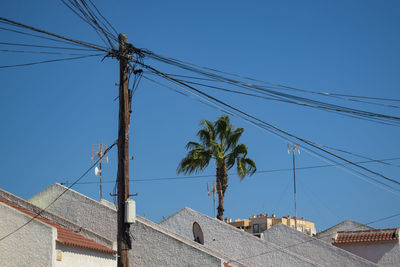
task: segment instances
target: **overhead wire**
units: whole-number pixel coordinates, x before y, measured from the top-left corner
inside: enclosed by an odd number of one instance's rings
[[[323,96],[341,96],[355,98],[367,99],[383,101],[400,102],[400,99],[389,98],[375,97],[355,95],[346,94],[342,94],[327,92],[321,92],[303,89],[297,88],[296,87],[283,85],[257,79],[242,75],[231,73],[213,68],[208,67],[199,65],[173,58],[162,56],[153,52],[148,50],[143,50],[146,54],[156,59],[161,59],[164,61],[178,62],[183,65],[189,65],[198,68],[219,73],[249,80],[262,83],[267,84],[273,88],[283,88],[303,92],[315,94]]]
[[[34,37],[38,38],[52,41],[60,43],[68,44],[69,45],[78,46],[82,47],[82,45],[76,43],[72,43],[68,41],[52,38],[47,37],[38,35],[25,32],[12,29],[1,27],[0,26],[0,30],[7,31],[20,34]],[[1,20],[0,23],[2,23]],[[96,51],[98,50],[96,49],[95,49]]]
[[[399,125],[400,121],[400,117],[373,112],[357,109],[351,108],[330,103],[324,102],[289,94],[280,92],[259,86],[239,81],[212,73],[199,69],[194,68],[189,65],[194,65],[189,63],[186,65],[180,62],[179,60],[162,57],[155,54],[144,49],[144,53],[151,58],[162,62],[168,64],[205,76],[221,82],[226,82],[229,84],[240,87],[246,89],[252,88],[260,91],[261,92],[265,92],[290,99],[300,101],[306,103],[313,104],[308,107],[314,107],[319,109],[335,111],[336,112],[351,114],[360,118],[372,118],[386,122],[392,121],[391,122]]]
[[[152,71],[157,74],[164,79],[172,81],[177,84],[190,90],[194,91],[210,100],[223,106],[233,111],[237,112],[241,115],[253,120],[255,120],[251,122],[254,124],[260,124],[272,131],[280,133],[285,135],[311,147],[350,164],[356,167],[373,174],[393,183],[400,185],[400,182],[381,174],[359,165],[341,156],[327,150],[306,139],[296,136],[271,124],[256,117],[218,99],[200,90],[193,87],[165,74],[150,66],[144,64],[140,64],[145,68]]]
[[[378,160],[375,160],[369,157],[367,157],[357,154],[353,152],[349,152],[342,149],[339,149],[322,145],[323,144],[318,144],[319,146],[328,148],[334,150],[357,156],[361,158],[373,161],[384,164],[397,167],[400,167],[400,165],[398,165],[382,161]],[[143,77],[146,78],[146,79],[152,81],[152,82],[164,87],[165,87],[173,91],[183,95],[186,96],[190,97],[191,96],[166,85],[158,82],[145,76]],[[207,104],[209,104],[202,101],[201,101],[202,103]],[[330,165],[324,165],[327,166],[332,166]],[[362,163],[361,161],[360,163]]]
[[[319,108],[323,109],[328,112],[332,112],[341,115],[359,119],[393,126],[400,127],[400,122],[397,124],[392,123],[383,121],[380,118],[361,116],[363,117],[356,117],[356,116],[340,112],[340,110],[328,108],[326,108],[317,104],[308,103],[304,103],[294,100],[292,100],[271,94],[266,94],[267,96],[239,91],[238,90],[228,89],[223,87],[206,84],[190,81],[180,79],[176,79],[182,82],[190,84],[214,89],[226,92],[260,98],[267,100],[278,101],[287,103],[292,104],[314,108]]]
[[[298,102],[293,100],[289,100],[284,98],[272,95],[267,96],[250,93],[224,88],[222,87],[205,84],[179,79],[176,80],[186,83],[201,86],[218,90],[226,92],[232,93],[249,96],[253,97],[260,98],[267,100],[278,101],[287,103],[292,104],[314,108],[319,108],[319,106]],[[353,115],[345,114],[338,112],[340,111],[334,110],[326,110],[324,111],[329,112],[336,113],[340,115],[359,119],[367,121],[370,121],[386,125],[400,127],[400,122],[397,124],[382,121],[376,118],[357,117]]]
[[[67,61],[86,58],[90,57],[103,56],[105,56],[102,54],[95,54],[91,55],[87,55],[75,57],[64,58],[48,60],[33,62],[17,64],[7,65],[0,65],[0,69],[7,68],[19,67],[35,65],[39,64],[50,63],[54,62]]]
[[[99,19],[98,15],[95,13],[98,13],[101,18],[105,18],[104,17],[97,8],[92,1],[89,1],[89,5],[85,0],[65,0],[61,0],[64,5],[65,5],[72,11],[80,18],[92,27],[98,35],[102,41],[112,49],[115,49],[115,42],[119,42],[117,36],[110,32],[109,28],[108,28],[107,24],[111,25],[107,20],[107,23],[102,23]],[[91,6],[94,7],[95,11],[92,10]],[[104,37],[107,41],[107,42],[102,38]],[[70,3],[69,4],[66,2],[67,1]]]
[[[105,23],[109,25],[112,30],[114,31],[116,37],[117,35],[118,37],[118,32],[112,24],[108,21],[106,17],[104,17],[97,7],[96,8],[95,4],[90,0],[89,1],[93,7],[94,7],[97,12],[105,22]]]
[[[84,46],[102,51],[104,52],[111,53],[112,51],[108,49],[105,49],[97,45],[92,44],[90,43],[72,39],[58,34],[53,33],[34,27],[18,22],[1,17],[0,16],[0,21],[6,22],[10,24],[37,32],[47,35],[51,36],[67,41],[71,43],[80,44],[78,45]]]
[[[343,169],[348,172],[357,177],[393,194],[400,197],[399,190],[376,179],[353,169],[348,166],[339,166],[338,167]],[[269,128],[264,125],[255,122],[250,119],[234,113],[232,113],[226,109],[218,107],[218,105],[214,104],[216,108],[221,110],[221,111],[237,117],[242,119],[261,128],[266,130],[284,140],[291,142],[290,140],[278,133],[273,131]],[[336,163],[337,162],[327,157],[307,148],[303,146],[303,149],[308,152],[315,155],[323,160],[328,162],[332,162]],[[177,85],[182,87],[183,89],[188,90],[180,84],[178,82]],[[191,93],[200,98],[203,98],[195,93]],[[362,165],[361,168],[365,168]]]
[[[22,53],[35,54],[39,54],[56,55],[69,55],[82,56],[87,55],[89,54],[76,53],[58,52],[40,51],[28,50],[24,50],[6,49],[0,49],[0,52],[17,53]]]
[[[105,45],[109,45],[108,44],[103,38],[101,34],[100,32],[99,34],[99,29],[91,23],[89,22],[91,21],[86,18],[82,17],[82,15],[77,12],[74,8],[69,5],[63,0],[60,1],[66,6],[75,14],[81,19],[94,29],[94,30],[99,37],[105,44]],[[70,0],[69,2],[71,2]]]
[[[84,45],[79,43],[73,42],[63,39],[59,39],[43,36],[40,35],[22,31],[11,28],[0,27],[1,30],[7,31],[18,34],[30,36],[38,38],[66,44],[73,46],[78,46],[83,47],[81,46],[87,47]],[[0,24],[5,24],[9,26],[28,31],[35,31],[32,29],[24,27],[25,25],[14,24],[3,20],[0,20]],[[107,47],[101,45],[88,43],[89,42],[84,42],[92,46],[94,46],[90,48],[95,49],[94,47],[98,47],[103,49],[107,49]],[[46,33],[39,32],[39,33],[44,34]]]
[[[0,45],[13,46],[31,47],[40,48],[45,48],[61,50],[67,50],[86,51],[98,51],[94,49],[81,48],[69,47],[53,46],[43,45],[33,44],[19,43],[1,42],[0,41]]]

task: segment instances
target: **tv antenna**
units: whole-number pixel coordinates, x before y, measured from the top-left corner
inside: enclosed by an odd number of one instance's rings
[[[297,231],[297,212],[296,193],[296,186],[295,167],[295,157],[296,151],[300,156],[299,144],[291,144],[291,147],[289,143],[287,146],[288,150],[287,150],[289,155],[292,154],[293,167],[293,171],[294,189],[294,199],[295,217],[295,227]]]
[[[211,196],[211,191],[210,193],[208,182],[207,183],[207,189],[208,197],[212,198],[212,199],[213,201],[213,206],[214,218],[216,217],[216,213],[215,210],[216,212],[215,206],[216,190],[215,181],[213,181],[212,184],[212,197]]]
[[[106,163],[109,163],[108,152],[108,147],[109,146],[105,145],[105,154],[103,151],[103,146],[102,142],[100,142],[98,150],[98,152],[94,154],[93,151],[93,144],[91,147],[91,161],[94,162],[96,158],[100,159],[99,162],[99,167],[96,166],[94,171],[96,176],[99,176],[100,182],[99,184],[100,200],[102,199],[102,161],[105,155],[106,161]]]
[[[192,228],[193,231],[194,241],[200,244],[204,245],[204,235],[202,230],[200,226],[197,222],[194,222]]]

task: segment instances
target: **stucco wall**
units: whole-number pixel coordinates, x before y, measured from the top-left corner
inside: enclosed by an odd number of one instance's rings
[[[217,261],[221,267],[221,260],[216,260],[224,256],[214,255],[212,251],[202,250],[193,246],[192,238],[179,241],[178,237],[164,233],[160,226],[150,222],[138,216],[136,224],[131,226],[131,232],[132,236],[138,236],[133,242],[135,248],[131,250],[131,257],[133,261],[141,264],[131,266],[165,266],[193,266],[202,266],[193,261],[194,265],[187,261],[189,256],[200,262],[210,263],[213,267]],[[83,195],[73,190],[69,190],[62,197],[49,207],[50,211],[59,216],[72,221],[91,231],[95,232],[116,242],[117,226],[117,211]],[[58,184],[54,184],[30,199],[29,202],[44,207],[48,205],[53,199],[64,191],[66,187]],[[163,264],[154,264],[158,262],[163,262]],[[241,266],[236,264],[231,266]],[[140,241],[145,239],[146,242]]]
[[[117,213],[115,209],[112,209],[71,189],[65,193],[54,203],[46,210],[67,219],[74,223],[101,235],[102,236],[108,239],[116,241],[117,228],[116,219]],[[59,184],[54,184],[52,185],[28,200],[31,203],[42,208],[46,207],[67,188]]]
[[[57,243],[55,248],[62,251],[62,255],[61,260],[56,260],[54,267],[71,267],[75,266],[84,267],[117,267],[117,262],[116,257],[111,254],[103,253],[91,250],[81,248],[77,248]]]
[[[54,266],[55,254],[56,229],[42,222],[34,220],[10,236],[0,242],[0,266],[5,267],[24,267],[28,266],[45,267]],[[0,203],[0,236],[2,237],[14,230],[32,218],[2,203]]]
[[[278,224],[263,233],[263,237],[264,239],[284,247],[293,252],[311,259],[314,261],[326,266],[336,266],[340,267],[345,266],[377,266],[377,265],[364,259],[339,248],[298,231],[282,224]]]
[[[192,226],[195,221],[199,223],[203,230],[205,241],[204,246],[212,250],[216,251],[233,259],[239,259],[246,265],[255,267],[258,266],[322,266],[316,263],[311,260],[296,254],[264,240],[262,240],[232,226],[218,220],[199,213],[188,208],[184,209],[162,221],[160,225],[188,238],[193,238]]]
[[[352,253],[369,260],[376,263],[381,266],[400,266],[400,247],[398,242],[395,243],[391,242],[389,243],[365,243],[343,244],[338,244],[337,246]]]
[[[203,252],[176,239],[142,223],[137,222],[131,228],[131,234],[134,238],[133,242],[132,253],[130,253],[130,261],[133,266],[163,266],[167,267],[192,266],[216,266],[221,267],[221,260],[209,254]]]

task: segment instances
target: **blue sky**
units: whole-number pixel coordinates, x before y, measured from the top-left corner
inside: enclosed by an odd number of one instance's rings
[[[266,81],[317,91],[400,99],[398,80],[400,72],[400,38],[398,33],[400,5],[398,1],[246,1],[120,1],[112,4],[108,1],[94,1],[105,17],[137,47],[151,50],[162,55]],[[114,100],[118,93],[118,65],[117,60],[97,58],[13,68],[0,69],[0,116],[2,149],[0,155],[1,176],[0,187],[23,198],[28,198],[55,182],[75,181],[90,165],[90,146],[101,142],[112,144],[117,137],[118,102]],[[177,177],[176,168],[185,151],[184,145],[195,137],[201,119],[216,120],[222,112],[143,79],[133,99],[130,142],[132,156],[130,174],[133,179],[145,179]],[[399,128],[350,118],[330,113],[287,104],[216,93],[227,102],[285,130],[318,143],[343,149],[375,159],[399,158]],[[365,223],[398,213],[399,197],[336,167],[297,170],[298,215],[316,222],[316,228],[322,230],[345,219],[350,219]],[[225,200],[225,217],[245,218],[258,213],[274,213],[278,216],[294,215],[292,171],[261,172],[240,182],[233,170]],[[207,197],[206,183],[213,180],[215,166],[211,164],[202,174],[210,174],[210,177],[176,180],[131,182],[131,193],[137,193],[137,212],[156,222],[186,206],[212,216],[212,201]],[[40,1],[15,0],[2,3],[1,16],[79,40],[102,44],[93,30],[58,1]],[[287,142],[237,118],[232,118],[234,125],[246,128],[241,142],[248,144],[249,156],[255,160],[259,170],[290,169],[293,163],[287,152]],[[36,55],[0,52],[1,65],[31,62],[61,57],[49,55]],[[0,42],[18,42],[53,45],[51,41],[0,31]],[[110,163],[103,167],[104,181],[114,181],[117,171],[117,149],[110,152]],[[296,166],[301,167],[327,164],[301,148],[301,154],[296,157]],[[363,165],[399,181],[399,168],[375,163]],[[78,184],[73,189],[98,200],[98,184]],[[398,217],[370,225],[378,228],[399,227],[400,221]],[[368,109],[399,116],[398,110],[366,106]],[[110,200],[114,183],[104,183],[104,195]],[[91,172],[81,182],[95,182],[99,179]],[[180,71],[157,64],[162,70],[173,73]],[[365,107],[347,101],[350,107]],[[400,160],[392,160],[392,164],[400,164]]]

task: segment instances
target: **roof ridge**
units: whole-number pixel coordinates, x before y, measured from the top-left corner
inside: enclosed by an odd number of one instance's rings
[[[341,231],[337,231],[337,233],[355,233],[372,232],[377,232],[390,231],[394,231],[400,228],[386,228],[384,229],[377,229],[361,230],[357,230]]]

